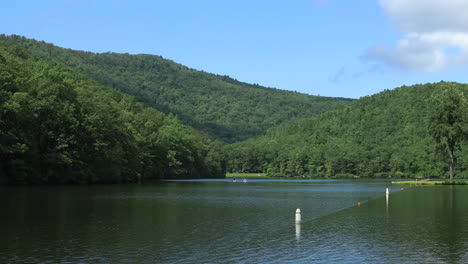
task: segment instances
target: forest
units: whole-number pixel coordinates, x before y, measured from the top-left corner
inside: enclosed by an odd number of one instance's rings
[[[434,105],[429,102],[433,96],[451,88],[456,89],[467,95],[468,85],[450,82],[438,82],[440,83],[407,86],[385,91],[375,95],[364,97],[342,108],[309,118],[305,118],[270,130],[267,135],[227,146],[229,172],[263,172],[270,176],[311,177],[336,177],[345,178],[368,177],[390,177],[394,178],[417,177],[448,177],[448,169],[449,162],[446,149],[438,144],[430,133],[429,114]],[[457,158],[456,174],[460,177],[468,178],[468,148],[465,140],[454,150]],[[464,119],[464,137],[468,131],[467,112],[461,109],[460,113]],[[453,108],[455,104],[447,106]]]
[[[439,116],[433,103],[445,92],[454,88],[459,94],[453,99],[462,98],[468,93],[468,85],[451,82],[440,82],[401,87],[358,99],[320,97],[244,83],[228,77],[194,70],[158,56],[142,54],[94,53],[61,48],[48,43],[14,35],[10,36],[0,35],[0,183],[18,184],[69,183],[112,183],[137,182],[151,179],[224,177],[226,172],[237,173],[263,173],[272,177],[343,178],[368,177],[372,178],[441,177],[468,177],[468,145],[466,140],[454,141],[442,133],[443,127],[433,121],[444,117]],[[466,139],[468,112],[456,108],[462,121],[459,129],[447,132]],[[449,144],[450,163],[444,145],[448,138]]]
[[[27,50],[15,45],[7,45],[0,40],[0,182],[10,184],[116,183],[141,181],[147,179],[170,178],[179,178],[224,177],[225,167],[221,143],[213,141],[190,127],[183,124],[173,116],[168,116],[137,101],[133,97],[100,85],[94,81],[62,65],[44,60]]]
[[[328,111],[349,103],[352,99],[315,96],[295,92],[263,87],[259,85],[240,82],[230,77],[213,74],[195,70],[155,55],[142,54],[136,55],[112,53],[94,53],[61,48],[48,43],[14,35],[10,36],[0,35],[0,39],[11,45],[18,45],[29,50],[43,59],[68,66],[76,71],[85,75],[104,86],[112,88],[133,96],[139,101],[164,113],[176,116],[181,122],[194,128],[207,135],[212,139],[230,143],[241,141],[256,136],[263,135],[267,130],[296,118],[308,117]]]

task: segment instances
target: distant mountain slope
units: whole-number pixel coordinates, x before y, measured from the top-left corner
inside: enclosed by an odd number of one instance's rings
[[[343,177],[361,176],[368,177],[382,177],[445,176],[448,163],[447,156],[437,151],[435,142],[428,134],[426,117],[429,106],[427,101],[432,95],[449,86],[456,86],[468,94],[468,85],[448,82],[442,82],[433,84],[416,85],[408,87],[402,87],[359,99],[340,109],[322,114],[311,118],[307,118],[273,129],[265,136],[228,146],[228,171],[243,172],[266,172],[270,175],[324,177],[333,177],[337,175]],[[458,160],[457,169],[464,177],[468,177],[468,145],[457,153]]]
[[[0,35],[0,39],[26,48],[42,58],[69,66],[95,80],[101,84],[121,91],[134,96],[140,101],[167,114],[174,114],[184,123],[194,127],[206,133],[212,138],[221,140],[225,142],[235,142],[264,134],[266,130],[296,118],[311,116],[331,110],[351,102],[351,99],[322,97],[275,89],[240,82],[227,76],[221,76],[191,69],[158,56],[150,55],[135,55],[111,53],[98,54],[61,48],[44,42],[13,35],[13,36]]]

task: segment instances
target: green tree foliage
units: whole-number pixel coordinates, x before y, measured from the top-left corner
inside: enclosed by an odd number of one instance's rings
[[[446,110],[440,110],[432,103],[428,103],[428,98],[449,86],[456,88],[459,92],[448,101],[444,99],[445,106],[453,108],[453,116],[460,118],[467,116],[461,92],[468,92],[468,85],[442,82],[442,83],[418,85],[390,90],[371,96],[364,97],[342,108],[313,117],[304,119],[272,129],[264,136],[225,146],[228,157],[228,172],[265,172],[271,176],[339,177],[413,177],[417,176],[432,177],[446,177],[444,158],[435,149],[437,143],[431,136],[428,129],[428,117],[430,112],[442,113]],[[460,157],[459,173],[466,173],[468,166],[468,151],[457,148],[454,155]],[[433,100],[440,99],[437,95]]]
[[[297,118],[306,117],[325,112],[351,102],[351,99],[322,97],[275,89],[240,82],[227,76],[216,75],[194,70],[158,56],[141,54],[137,55],[110,53],[99,54],[60,48],[50,44],[14,35],[10,36],[0,35],[6,42],[24,47],[44,59],[66,65],[104,85],[131,95],[144,104],[159,110],[167,114],[171,113],[176,116],[184,123],[204,132],[212,138],[227,142],[241,141],[254,136],[262,135],[268,129]]]
[[[455,160],[455,150],[460,147],[462,141],[466,140],[468,136],[468,104],[463,92],[459,87],[454,86],[450,86],[447,88],[430,98],[429,103],[431,107],[429,109],[429,129],[430,133],[443,151],[448,153],[449,159],[449,164],[450,180],[453,180],[454,176]]]
[[[456,173],[462,177],[468,177],[468,142],[460,140],[466,133],[466,101],[463,96],[468,90],[468,85],[446,82],[402,87],[352,101],[347,99],[318,97],[242,83],[228,77],[196,71],[157,56],[107,53],[101,54],[63,49],[46,43],[20,37],[0,35],[0,85],[0,182],[123,182],[149,178],[189,178],[222,176],[226,170],[230,172],[264,172],[271,176],[316,177],[445,177]],[[445,155],[433,149],[442,145],[458,163],[456,169],[451,162],[450,175],[446,171]],[[212,141],[186,124],[201,130],[203,134],[221,141]],[[247,140],[228,145],[222,143]]]
[[[0,183],[75,183],[118,182],[132,182],[149,178],[176,178],[223,177],[225,170],[224,156],[220,145],[211,141],[192,128],[183,125],[174,117],[167,116],[157,110],[145,107],[142,103],[135,102],[134,98],[117,91],[104,87],[64,66],[43,60],[23,48],[0,41]]]

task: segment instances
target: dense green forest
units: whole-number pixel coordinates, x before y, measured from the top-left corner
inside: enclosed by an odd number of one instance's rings
[[[300,93],[269,88],[240,82],[227,76],[221,76],[191,69],[158,56],[141,54],[135,55],[112,53],[104,53],[100,54],[61,48],[48,43],[14,35],[10,36],[0,35],[1,39],[12,45],[19,45],[31,51],[36,55],[44,59],[66,65],[96,81],[102,85],[116,89],[133,96],[140,102],[166,113],[175,115],[185,124],[193,127],[207,134],[210,138],[229,143],[240,141],[263,134],[269,129],[296,118],[308,117],[334,109],[352,101],[351,99],[313,96]]]
[[[228,160],[228,172],[265,172],[271,176],[339,177],[447,177],[449,162],[446,149],[440,150],[428,129],[428,114],[433,106],[428,99],[448,88],[455,88],[467,94],[468,85],[448,82],[441,82],[434,84],[428,84],[402,87],[359,99],[343,108],[299,121],[270,130],[267,135],[227,146]],[[465,142],[454,151],[458,158],[455,170],[458,177],[468,177],[468,150]],[[449,103],[448,107],[455,107]]]
[[[222,143],[212,141],[192,128],[182,124],[174,117],[169,116],[135,101],[133,97],[101,85],[67,67],[41,59],[36,49],[28,50],[0,40],[0,183],[87,183],[110,182],[133,182],[149,178],[178,178],[223,177],[225,173],[222,149]]]
[[[132,182],[152,178],[190,178],[223,177],[226,172],[265,173],[269,176],[308,177],[446,177],[450,171],[459,177],[468,177],[467,112],[453,107],[461,96],[468,93],[468,85],[449,82],[401,87],[357,100],[311,96],[243,83],[231,78],[194,70],[157,56],[108,53],[99,54],[60,48],[51,44],[22,37],[0,35],[0,183],[71,183]],[[446,119],[459,120],[456,127],[446,127]],[[452,99],[436,107],[436,102],[445,97]],[[444,116],[441,109],[449,109],[453,113]],[[450,154],[450,167],[446,153]]]

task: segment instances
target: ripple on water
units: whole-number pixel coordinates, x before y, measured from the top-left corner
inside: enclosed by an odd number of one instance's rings
[[[392,192],[388,203],[384,196],[386,182],[339,181],[317,183],[303,182],[258,182],[234,184],[225,182],[203,182],[170,183],[151,186],[79,188],[68,188],[64,191],[47,188],[47,195],[35,189],[28,195],[42,199],[21,199],[17,193],[0,193],[0,200],[15,199],[17,207],[8,207],[7,218],[0,218],[0,232],[3,236],[0,242],[0,263],[248,263],[295,263],[299,262],[332,263],[466,263],[468,259],[466,251],[468,240],[468,194],[467,189],[447,187],[411,188],[399,193]],[[299,207],[302,211],[303,222],[298,228],[294,222],[294,212]],[[358,201],[362,202],[361,206],[355,206]]]

